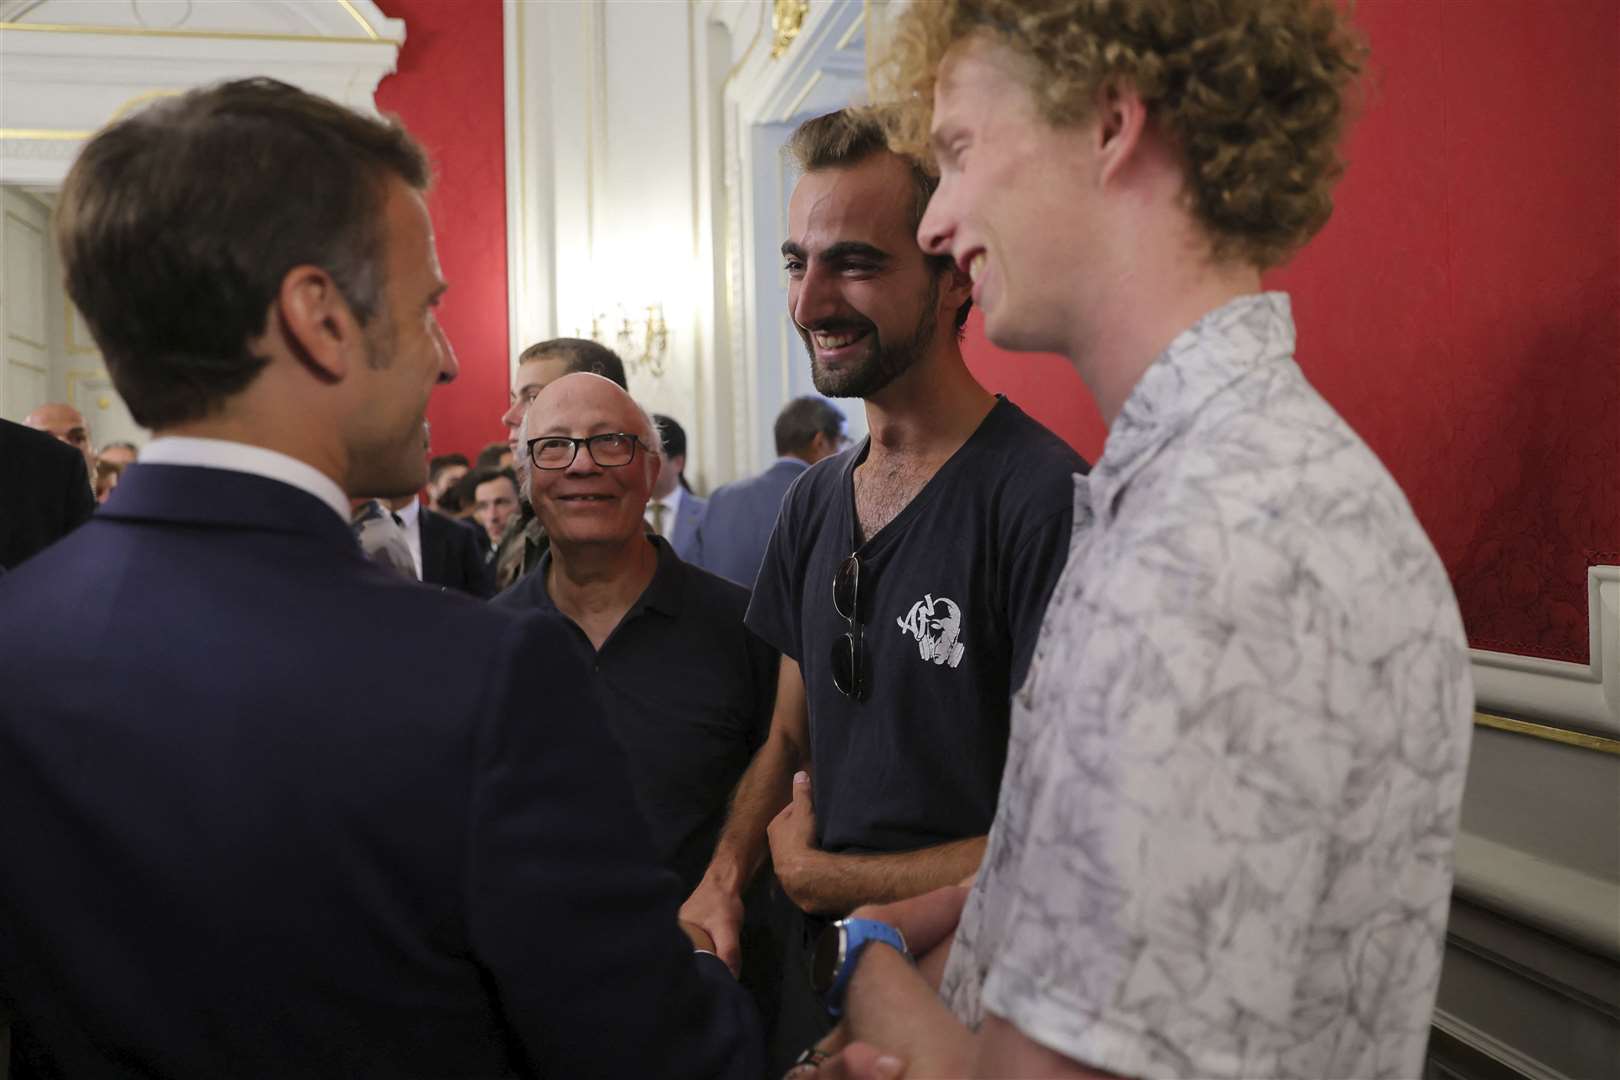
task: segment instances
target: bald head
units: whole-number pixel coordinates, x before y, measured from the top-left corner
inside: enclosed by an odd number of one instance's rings
[[[526,471],[529,499],[560,553],[583,544],[625,546],[642,537],[642,515],[660,469],[659,442],[650,417],[623,388],[607,378],[589,373],[573,373],[557,378],[538,393],[524,418],[521,454]],[[565,468],[550,469],[534,468],[528,452],[528,440],[556,437],[579,440],[617,433],[634,436],[636,444],[624,464],[600,465],[585,444],[574,448],[572,462]],[[597,456],[609,461],[617,456],[611,447],[603,446]]]
[[[88,426],[81,413],[70,405],[63,403],[47,403],[30,412],[24,419],[26,426],[49,433],[61,441],[78,449],[85,459],[87,470],[93,476],[95,463]]]
[[[621,431],[633,434],[655,448],[660,444],[651,418],[620,385],[609,379],[593,373],[578,372],[564,375],[545,386],[535,398],[526,416],[527,439],[552,434],[571,434],[581,438],[581,433],[569,430],[586,417],[605,425],[584,434],[593,434],[602,431]]]

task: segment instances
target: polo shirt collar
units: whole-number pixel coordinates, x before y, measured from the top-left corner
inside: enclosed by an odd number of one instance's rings
[[[682,577],[684,565],[664,538],[650,534],[646,537],[653,545],[657,554],[657,562],[653,579],[626,612],[625,619],[649,609],[673,618],[680,616],[683,596]],[[552,551],[548,545],[534,572],[538,588],[536,599],[544,607],[550,610],[557,610],[548,588]]]
[[[1168,443],[1188,427],[1202,407],[1225,387],[1265,364],[1293,356],[1295,332],[1288,295],[1277,291],[1241,296],[1208,313],[1174,339],[1144,373],[1127,398],[1106,439],[1103,454],[1089,476],[1092,506],[1103,525],[1114,517],[1116,499],[1132,478]]]

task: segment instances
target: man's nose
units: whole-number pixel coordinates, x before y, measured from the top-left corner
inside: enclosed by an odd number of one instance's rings
[[[438,383],[450,383],[459,375],[459,362],[454,349],[442,327],[435,318],[434,323],[434,331],[440,354],[440,370],[438,378]]]
[[[920,248],[930,256],[951,256],[951,244],[954,234],[954,222],[951,218],[948,203],[940,197],[940,192],[937,188],[930,200],[918,227],[917,237]]]
[[[798,282],[796,292],[792,298],[791,313],[794,320],[801,328],[809,329],[819,322],[838,312],[840,307],[837,291],[829,275],[815,269],[807,269]]]
[[[566,471],[569,474],[591,474],[601,470],[590,453],[588,445],[582,443],[577,445],[576,452],[573,460]]]
[[[527,405],[522,399],[515,399],[501,418],[502,423],[515,432],[522,423]]]

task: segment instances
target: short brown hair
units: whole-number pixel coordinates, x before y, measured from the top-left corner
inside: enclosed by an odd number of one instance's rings
[[[926,159],[935,85],[941,60],[954,44],[978,34],[1007,46],[1031,63],[1030,89],[1043,117],[1057,127],[1085,121],[1102,86],[1114,80],[1133,88],[1184,156],[1188,205],[1210,238],[1216,258],[1236,258],[1264,268],[1279,264],[1316,234],[1332,213],[1331,189],[1344,170],[1337,149],[1347,118],[1346,93],[1361,67],[1365,46],[1330,0],[943,0],[910,5],[897,21],[887,55],[878,66],[903,103],[887,115],[894,145]]]
[[[254,78],[207,87],[156,103],[102,130],[89,141],[67,177],[57,215],[57,234],[69,294],[91,328],[115,385],[140,425],[159,428],[206,416],[249,384],[269,360],[250,352],[247,342],[264,331],[266,314],[288,270],[305,263],[326,269],[364,326],[383,303],[383,206],[389,175],[419,190],[428,187],[431,169],[420,147],[395,119],[377,120],[270,78]]]
[[[780,456],[798,454],[807,450],[817,434],[823,434],[835,445],[844,431],[846,421],[843,413],[827,399],[813,394],[792,399],[780,412],[774,423],[773,432],[776,453]]]
[[[517,360],[519,364],[532,360],[555,358],[564,360],[568,373],[592,373],[609,379],[628,391],[626,372],[622,359],[611,349],[593,340],[578,338],[553,338],[533,344],[524,349]]]
[[[892,107],[866,106],[847,108],[802,122],[790,136],[786,149],[797,168],[804,172],[853,167],[877,154],[891,153],[887,131],[895,121]],[[908,166],[912,183],[912,212],[908,228],[916,234],[939,179],[914,155],[899,155]],[[925,256],[936,276],[953,268],[955,262],[948,256]],[[973,305],[970,298],[957,311],[955,325],[960,331]]]

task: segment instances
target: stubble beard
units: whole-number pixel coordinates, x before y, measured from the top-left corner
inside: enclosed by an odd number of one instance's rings
[[[918,322],[908,339],[885,345],[875,324],[866,323],[872,338],[867,357],[842,372],[831,371],[818,362],[811,332],[802,327],[797,328],[810,356],[812,382],[817,392],[829,398],[868,398],[880,392],[912,367],[930,346],[936,330],[935,321],[939,287],[938,276],[931,276],[921,308]]]

